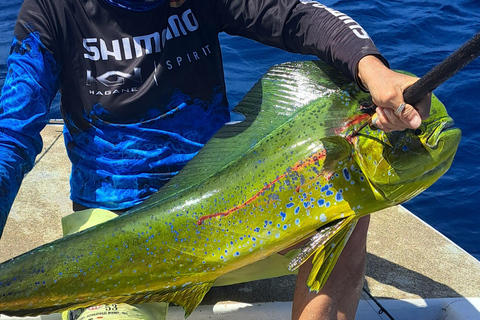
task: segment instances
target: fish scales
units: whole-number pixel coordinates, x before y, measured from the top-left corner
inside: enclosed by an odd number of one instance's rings
[[[314,234],[317,229],[335,222],[338,228],[326,233],[327,239],[316,248],[309,248],[314,255],[314,267],[307,285],[318,291],[325,281],[359,217],[408,200],[429,186],[449,168],[460,139],[460,131],[446,124],[453,123],[442,104],[434,98],[431,115],[419,130],[388,134],[367,127],[354,137],[349,136],[356,125],[368,120],[359,110],[361,104],[371,99],[336,70],[318,61],[283,64],[272,68],[252,89],[234,110],[246,116],[244,122],[223,127],[185,168],[161,190],[143,204],[116,218],[86,230],[62,238],[0,264],[0,313],[17,316],[36,315],[104,303],[165,301],[183,305],[188,317],[218,277],[282,250]]]

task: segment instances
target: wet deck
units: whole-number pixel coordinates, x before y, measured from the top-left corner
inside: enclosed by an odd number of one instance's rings
[[[480,319],[480,262],[417,218],[403,207],[399,206],[373,214],[369,232],[367,272],[365,287],[389,312],[396,319],[421,319],[421,316],[405,317],[405,310],[415,311],[429,309],[433,314],[443,308],[447,310],[449,306],[457,305],[458,309],[467,310],[472,317],[446,318],[450,319]],[[61,236],[61,218],[71,212],[68,177],[70,170],[70,163],[66,155],[62,133],[63,125],[49,125],[42,133],[44,148],[33,171],[26,177],[9,216],[4,234],[0,242],[0,261],[6,260]],[[250,314],[257,314],[253,318],[272,319],[289,319],[295,276],[288,276],[225,287],[213,288],[206,297],[203,305],[192,315],[191,319],[226,319],[225,313],[213,312],[211,306],[220,301],[234,301],[251,304],[247,305],[234,304],[237,307],[244,307],[241,312],[229,313],[228,319],[248,319]],[[390,319],[384,314],[377,314],[378,307],[365,293],[358,309],[357,319]],[[181,310],[172,308],[168,319],[183,319]],[[226,308],[225,304],[219,303],[216,308]],[[429,316],[423,319],[435,319]]]

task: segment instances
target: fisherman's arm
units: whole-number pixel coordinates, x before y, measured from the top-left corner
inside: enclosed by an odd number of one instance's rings
[[[431,97],[427,96],[413,106],[407,104],[402,113],[397,116],[394,112],[403,101],[403,93],[405,89],[415,82],[417,78],[397,73],[389,69],[388,63],[381,55],[364,29],[348,16],[314,1],[268,0],[263,1],[237,0],[219,0],[224,4],[218,11],[221,31],[244,36],[268,45],[280,48],[292,52],[315,55],[340,70],[357,83],[362,90],[370,92],[374,101],[378,107],[377,111],[378,117],[376,124],[379,128],[388,131],[403,130],[407,128],[417,128],[420,124],[422,119],[428,118]]]
[[[7,60],[7,73],[0,100],[0,231],[1,236],[7,217],[25,174],[32,169],[36,156],[42,151],[42,141],[40,132],[49,121],[49,109],[52,101],[58,89],[57,73],[52,55],[44,48],[36,34],[32,33],[21,42],[14,39],[10,54]]]
[[[370,91],[373,101],[377,107],[376,111],[377,115],[375,126],[387,132],[394,131],[400,131],[408,128],[413,129],[418,128],[423,120],[428,118],[431,104],[431,98],[429,94],[423,98],[413,106],[409,104],[405,104],[405,108],[396,114],[395,113],[399,106],[405,102],[403,98],[403,92],[410,86],[418,80],[418,78],[403,74],[398,73],[387,68],[383,63],[374,56],[366,56],[359,61],[358,70],[358,78],[366,89]]]
[[[219,6],[217,10],[220,31],[224,31],[230,34],[243,36],[271,46],[280,48],[286,51],[303,54],[314,55],[340,70],[353,80],[357,81],[357,67],[360,60],[367,55],[373,55],[387,64],[370,38],[363,28],[351,18],[340,12],[327,7],[315,1],[279,0],[218,0]]]

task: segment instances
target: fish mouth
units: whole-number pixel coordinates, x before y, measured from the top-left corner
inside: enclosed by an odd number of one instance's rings
[[[385,183],[378,181],[371,181],[375,187],[384,197],[393,202],[398,203],[406,202],[424,191],[439,179],[444,174],[449,170],[455,156],[461,137],[461,132],[459,128],[454,127],[453,121],[445,121],[436,127],[427,137],[424,145],[431,148],[431,156],[439,159],[427,165],[418,164],[415,166],[398,170],[396,175],[404,177],[399,181],[389,181]]]
[[[412,173],[420,174],[419,170],[431,169],[429,167],[438,165],[453,152],[457,148],[461,135],[460,129],[454,126],[454,121],[450,118],[440,119],[437,123],[424,124],[420,127],[416,129],[409,129],[403,132],[393,132],[387,135],[388,141],[382,143],[384,150],[383,156],[390,166],[397,171],[407,174],[410,169]]]
[[[395,203],[402,203],[411,199],[429,187],[443,175],[450,167],[456,153],[461,137],[461,130],[455,127],[451,118],[440,119],[436,125],[425,123],[422,127],[429,131],[422,132],[422,128],[401,133],[390,133],[388,142],[376,141],[384,148],[380,160],[384,160],[373,165],[364,157],[358,157],[363,164],[364,172],[372,187],[386,199]],[[365,154],[369,151],[367,142]]]
[[[435,148],[437,147],[443,133],[450,130],[458,130],[458,129],[454,127],[454,122],[450,120],[451,121],[442,121],[432,132],[426,139],[426,145],[431,148]]]

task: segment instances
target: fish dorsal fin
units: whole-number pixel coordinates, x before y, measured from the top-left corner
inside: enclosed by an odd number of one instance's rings
[[[291,270],[296,269],[313,255],[314,257],[312,262],[313,266],[307,281],[307,285],[311,291],[319,291],[325,284],[352,232],[358,220],[357,216],[350,216],[338,222],[321,229],[317,234],[313,236],[307,244],[303,248],[300,254],[293,260],[289,266]]]

